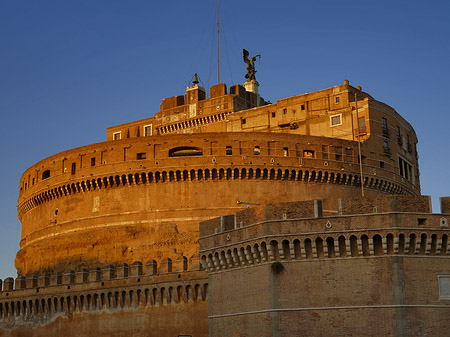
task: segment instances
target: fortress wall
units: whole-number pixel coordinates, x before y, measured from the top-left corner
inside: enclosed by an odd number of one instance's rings
[[[0,295],[0,324],[2,336],[22,336],[32,332],[34,336],[74,336],[94,333],[99,336],[121,336],[127,334],[139,336],[160,336],[169,332],[176,335],[185,334],[199,336],[208,336],[207,309],[208,286],[205,273],[201,271],[174,270],[180,266],[173,265],[173,271],[166,262],[164,270],[157,274],[155,262],[151,262],[144,266],[140,263],[136,263],[131,266],[121,265],[116,268],[112,266],[61,274],[57,273],[16,279],[14,291],[10,279],[5,280],[5,286]]]
[[[24,224],[39,225],[30,229],[24,227],[21,248],[16,258],[16,267],[21,275],[27,275],[36,271],[72,268],[79,266],[87,267],[119,261],[129,263],[150,257],[158,259],[164,256],[175,259],[182,255],[192,257],[198,255],[198,223],[221,214],[225,215],[248,206],[244,202],[265,204],[275,199],[282,200],[293,200],[324,195],[329,188],[328,184],[305,184],[301,182],[288,184],[281,180],[266,180],[254,185],[254,180],[224,180],[210,183],[211,188],[205,189],[203,182],[195,181],[180,183],[168,183],[124,186],[119,188],[109,188],[88,192],[81,192],[46,202],[43,207],[36,207],[26,213],[22,220]],[[341,195],[353,195],[352,186],[337,186],[333,189]],[[338,203],[334,200],[335,208]],[[274,191],[268,194],[268,190]]]
[[[48,271],[117,262],[132,263],[137,260],[166,257],[176,259],[183,255],[194,257],[198,251],[197,235],[199,222],[218,216],[229,214],[253,204],[266,204],[277,201],[325,199],[324,212],[329,215],[337,212],[337,197],[351,197],[359,194],[360,180],[356,156],[342,156],[341,160],[303,156],[306,150],[321,153],[323,144],[354,148],[354,142],[325,138],[270,134],[241,134],[179,136],[149,138],[156,143],[148,143],[144,137],[98,144],[72,150],[50,157],[38,163],[25,172],[22,178],[22,189],[19,199],[18,212],[22,225],[21,249],[17,255],[16,266],[20,275],[27,275],[42,270]],[[386,177],[365,175],[363,181],[368,196],[383,193],[416,193],[415,187],[398,180],[394,172],[386,171]],[[49,176],[42,180],[41,172],[48,172]],[[27,184],[34,173],[34,185]]]
[[[75,181],[85,177],[100,177],[104,175],[123,174],[130,170],[140,170],[149,169],[153,171],[163,168],[173,168],[187,165],[200,166],[211,164],[215,157],[215,165],[233,164],[242,165],[251,162],[257,165],[299,165],[307,167],[312,166],[321,169],[359,171],[356,143],[349,141],[319,137],[266,133],[250,134],[242,133],[228,133],[224,134],[193,134],[187,138],[183,135],[172,135],[168,137],[143,137],[95,144],[63,152],[43,160],[34,165],[22,175],[19,204],[25,199],[50,186],[64,183],[71,180]],[[365,172],[367,177],[373,176],[373,168],[378,167],[376,176],[384,176],[392,180],[396,180],[397,170],[396,165],[380,169],[376,157],[372,163],[368,152],[365,156]],[[202,156],[188,157],[169,157],[169,150],[181,146],[195,147],[202,150]],[[324,153],[322,146],[339,146],[352,149],[352,157],[342,156],[339,161],[335,159],[331,147]],[[304,155],[304,150],[313,151],[314,155],[310,158]],[[415,189],[402,180],[397,179],[405,187]],[[227,155],[227,146],[232,146],[232,155]],[[260,154],[255,156],[255,146],[259,146]],[[42,179],[45,171],[49,172],[49,177]],[[145,158],[138,159],[138,154],[145,154]],[[76,170],[71,171],[73,162]]]
[[[444,288],[440,289],[439,275],[449,275],[450,248],[448,227],[442,225],[440,214],[401,212],[391,212],[382,214],[337,216],[320,218],[267,220],[240,228],[200,237],[201,264],[208,270],[210,289],[210,330],[213,335],[231,326],[233,330],[229,335],[250,332],[247,336],[272,335],[276,334],[301,336],[318,335],[358,335],[363,331],[367,336],[445,334],[444,328],[449,322],[450,305]],[[280,207],[285,208],[296,203],[286,203]],[[407,207],[408,200],[400,199],[405,204],[401,207]],[[248,210],[252,214],[262,214],[262,212]],[[209,221],[200,225],[203,234],[202,226],[213,223]],[[297,208],[302,206],[309,203],[297,203]],[[412,208],[415,202],[411,199],[409,204]]]

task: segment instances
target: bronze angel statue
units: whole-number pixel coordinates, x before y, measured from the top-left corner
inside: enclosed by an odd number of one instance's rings
[[[245,49],[243,49],[243,57],[244,61],[247,65],[247,74],[244,76],[249,80],[256,80],[255,78],[255,74],[256,72],[254,61],[255,62],[257,57],[261,57],[260,55],[256,55],[250,59],[249,58],[249,52]]]

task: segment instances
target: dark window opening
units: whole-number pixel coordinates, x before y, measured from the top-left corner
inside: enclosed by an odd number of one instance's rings
[[[260,147],[259,146],[255,146],[254,149],[254,155],[260,155]]]
[[[305,105],[303,104],[302,103],[301,108],[302,111],[305,110]]]
[[[242,125],[245,125],[246,123],[246,119],[242,119],[241,122]]]
[[[76,173],[76,163],[75,162],[71,164],[71,173],[72,175]]]
[[[287,109],[285,108],[284,107],[283,112],[284,115],[287,114]]]
[[[226,146],[226,155],[232,155],[232,147],[230,146]]]
[[[285,157],[289,156],[289,154],[288,147],[283,147],[283,154]]]
[[[169,157],[174,157],[193,156],[202,156],[203,154],[202,149],[200,148],[195,147],[183,146],[184,147],[180,147],[174,148],[169,150]]]
[[[380,161],[380,168],[384,168],[385,166],[385,165],[384,161]]]
[[[335,103],[339,103],[340,101],[340,97],[338,96],[339,97],[335,97]]]
[[[383,117],[382,120],[382,130],[383,136],[389,138],[389,132],[386,118]]]
[[[91,166],[95,166],[96,160],[95,156],[94,158],[93,156],[91,159]]]
[[[335,160],[338,161],[342,161],[342,148],[343,147],[337,146],[335,148]]]
[[[328,160],[328,146],[322,145],[322,159],[327,160]]]
[[[427,224],[427,218],[418,218],[418,225],[422,225],[422,226]]]
[[[272,118],[274,118],[276,115],[276,113],[274,112],[271,113]]]
[[[137,153],[137,160],[142,160],[146,159],[146,153]]]
[[[42,180],[46,179],[50,177],[50,170],[45,170],[42,174]]]

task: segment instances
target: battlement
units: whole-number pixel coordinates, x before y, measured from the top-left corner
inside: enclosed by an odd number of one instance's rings
[[[208,289],[207,277],[204,271],[198,269],[194,270],[189,269],[187,258],[183,258],[175,263],[168,259],[163,260],[159,266],[153,259],[144,265],[140,262],[136,262],[131,265],[121,264],[116,267],[112,265],[94,268],[90,270],[85,269],[74,271],[58,272],[51,274],[47,273],[28,277],[8,278],[4,280],[2,290],[0,294],[0,327],[13,328],[18,320],[50,322],[52,317],[62,314],[67,316],[76,313],[109,310],[109,312],[130,308],[167,306],[182,303],[206,302]]]
[[[209,220],[200,224],[200,253],[202,266],[209,271],[219,270],[285,260],[302,260],[330,258],[344,258],[395,255],[442,257],[450,255],[448,219],[448,214],[431,214],[430,197],[384,196],[367,198],[357,198],[339,199],[339,216],[323,216],[322,201],[294,202],[259,206],[227,216]]]

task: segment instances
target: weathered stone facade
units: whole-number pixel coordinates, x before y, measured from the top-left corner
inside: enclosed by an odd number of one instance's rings
[[[3,335],[60,335],[62,330],[73,336],[79,325],[86,332],[101,336],[157,336],[168,335],[215,336],[291,335],[332,333],[324,321],[326,315],[348,327],[347,333],[353,333],[352,321],[373,323],[368,315],[354,306],[404,305],[403,290],[397,289],[406,278],[388,279],[393,270],[403,274],[411,256],[417,257],[421,268],[445,270],[448,265],[446,228],[424,230],[437,219],[430,211],[430,198],[421,197],[415,131],[397,112],[346,82],[341,86],[279,100],[273,104],[239,85],[231,86],[229,94],[224,83],[211,87],[208,99],[205,90],[197,85],[187,88],[186,95],[164,99],[155,117],[107,128],[107,142],[75,148],[46,158],[26,170],[21,179],[17,213],[22,224],[21,248],[16,257],[17,279],[5,279],[0,297],[0,318]],[[379,270],[384,276],[370,286],[383,291],[371,300],[363,295],[351,302],[339,297],[344,290],[341,286],[326,290],[323,283],[318,290],[303,276],[291,278],[291,274],[324,276],[331,267],[339,271],[335,279],[361,291]],[[404,307],[376,308],[379,317],[394,327],[386,330],[403,336],[409,328]],[[288,295],[301,286],[310,294],[302,310],[286,311],[284,303],[307,299]],[[402,231],[398,221],[414,221],[423,232]],[[347,309],[311,313],[311,306],[323,307],[343,306]],[[343,270],[368,270],[352,281]],[[383,292],[393,288],[398,290],[393,298]],[[219,247],[234,245],[230,255]],[[439,313],[448,308],[446,302],[436,309]],[[236,301],[251,294],[252,301]],[[391,321],[389,310],[400,317]],[[225,327],[230,325],[237,327],[233,333]],[[448,202],[443,198],[443,213]],[[239,246],[242,239],[250,244]],[[390,231],[383,231],[389,222]]]

